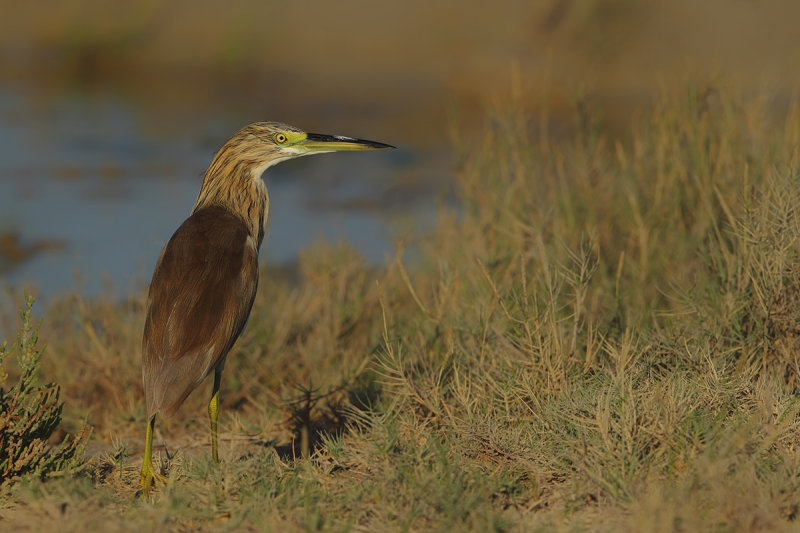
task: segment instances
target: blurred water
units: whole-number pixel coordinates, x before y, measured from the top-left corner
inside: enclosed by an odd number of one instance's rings
[[[0,235],[16,232],[24,249],[42,241],[62,243],[39,252],[20,262],[0,261],[0,284],[32,286],[40,300],[77,289],[87,296],[111,290],[118,295],[142,289],[147,282],[162,246],[190,211],[200,187],[202,173],[219,145],[243,124],[239,118],[210,113],[208,120],[198,119],[186,135],[153,135],[158,123],[169,124],[172,119],[160,110],[138,107],[109,92],[89,95],[78,93],[32,93],[8,88],[0,90]],[[260,257],[270,263],[292,263],[300,251],[320,241],[346,240],[370,262],[381,263],[393,250],[392,242],[399,219],[424,229],[433,219],[437,197],[429,190],[417,190],[410,194],[399,185],[416,154],[399,151],[352,154],[331,154],[299,159],[273,167],[265,174],[272,205],[272,224]],[[365,136],[363,132],[334,131],[325,133]],[[394,139],[375,139],[392,143]]]

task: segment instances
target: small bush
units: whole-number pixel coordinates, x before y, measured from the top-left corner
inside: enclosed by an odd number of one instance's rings
[[[54,383],[38,385],[37,377],[42,350],[37,348],[39,323],[34,323],[31,311],[34,298],[26,297],[26,304],[21,314],[22,326],[17,336],[16,347],[18,362],[21,374],[17,383],[8,390],[0,387],[0,487],[26,474],[37,474],[43,478],[56,472],[71,471],[81,463],[88,432],[86,427],[71,440],[68,434],[58,446],[50,446],[48,441],[60,424],[63,402],[59,402],[60,388]],[[4,341],[0,347],[0,385],[9,379],[5,369],[5,358],[11,352]]]

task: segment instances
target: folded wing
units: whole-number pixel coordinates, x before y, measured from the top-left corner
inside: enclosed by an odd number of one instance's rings
[[[148,418],[160,413],[169,414],[175,411],[190,393],[214,368],[223,363],[227,354],[244,328],[254,300],[258,279],[258,250],[241,218],[223,207],[214,206],[198,210],[181,225],[166,245],[157,263],[149,291],[142,348],[143,360],[143,378]]]

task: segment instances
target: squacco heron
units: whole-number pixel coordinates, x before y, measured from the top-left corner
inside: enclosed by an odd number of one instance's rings
[[[217,429],[220,381],[227,354],[245,327],[255,297],[258,281],[258,253],[269,222],[269,197],[261,174],[271,166],[294,157],[337,151],[377,150],[394,147],[379,142],[336,136],[307,133],[289,125],[273,122],[259,122],[244,127],[222,146],[206,171],[198,197],[191,214],[170,238],[158,259],[149,289],[142,345],[142,373],[147,415],[145,450],[141,473],[140,489],[145,493],[156,480],[166,481],[154,468],[152,461],[152,442],[156,416],[172,414],[193,390],[213,371],[214,377],[213,390],[208,408],[211,430],[211,450],[213,461],[218,464]]]

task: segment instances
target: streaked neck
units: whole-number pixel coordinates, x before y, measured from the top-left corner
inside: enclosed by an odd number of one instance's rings
[[[214,206],[223,206],[239,216],[247,226],[249,234],[259,248],[269,223],[269,203],[268,192],[261,175],[265,167],[262,162],[244,158],[226,143],[217,154],[205,174],[199,195],[191,214],[205,207]]]

